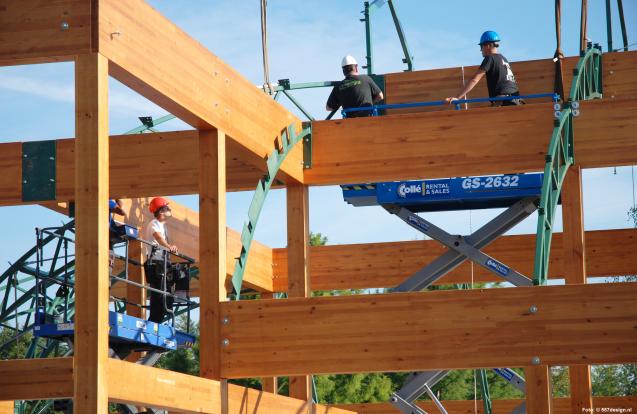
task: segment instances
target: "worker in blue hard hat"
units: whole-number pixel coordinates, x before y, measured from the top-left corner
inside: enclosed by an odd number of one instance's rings
[[[467,95],[479,82],[486,74],[489,97],[496,97],[519,96],[519,89],[514,75],[508,60],[498,52],[500,37],[495,31],[484,31],[481,37],[479,45],[482,55],[484,58],[479,68],[475,74],[459,93],[454,97],[449,97],[445,100],[450,103]],[[511,106],[524,104],[523,99],[511,99],[513,100],[496,101],[492,101],[492,106]]]
[[[368,107],[385,99],[382,92],[372,78],[366,75],[359,74],[357,62],[354,57],[348,55],[343,58],[341,64],[342,69],[345,79],[335,85],[328,99],[326,106],[326,111],[332,111],[337,110],[341,106],[345,109],[349,108]],[[348,113],[346,117],[363,117],[371,115],[371,111],[357,111]]]

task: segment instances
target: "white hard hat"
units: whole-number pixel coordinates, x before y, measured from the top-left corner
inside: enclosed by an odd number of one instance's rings
[[[349,55],[346,55],[342,60],[341,66],[344,67],[350,65],[357,65],[357,61],[356,60],[353,56]]]

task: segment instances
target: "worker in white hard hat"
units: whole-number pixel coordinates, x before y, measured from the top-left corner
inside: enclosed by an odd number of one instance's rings
[[[371,77],[364,75],[358,73],[358,64],[354,57],[347,55],[342,60],[341,65],[345,79],[337,84],[333,89],[327,101],[326,110],[331,111],[337,110],[341,105],[344,109],[370,106],[383,100],[384,98],[382,91],[372,79]],[[362,117],[371,115],[371,111],[357,111],[348,113],[346,117]]]

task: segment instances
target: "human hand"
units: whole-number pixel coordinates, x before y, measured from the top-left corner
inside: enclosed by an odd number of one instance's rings
[[[169,250],[173,253],[177,253],[178,251],[178,249],[176,245],[170,245]]]
[[[453,104],[453,102],[458,100],[458,98],[456,97],[448,97],[444,99],[446,100],[445,101],[449,104]]]

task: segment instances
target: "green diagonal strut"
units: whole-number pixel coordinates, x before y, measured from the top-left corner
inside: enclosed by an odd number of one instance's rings
[[[559,200],[564,179],[568,169],[574,162],[573,133],[573,119],[579,115],[579,100],[602,99],[602,55],[601,48],[597,45],[593,46],[589,44],[587,50],[581,57],[573,72],[574,76],[572,85],[568,100],[564,103],[555,124],[547,153],[541,197],[538,212],[538,217],[535,260],[534,265],[534,285],[544,285],[547,279],[552,235],[555,220],[555,214]]]
[[[267,160],[267,174],[258,182],[255,193],[250,204],[248,212],[248,220],[244,225],[241,236],[242,249],[239,256],[236,260],[232,281],[236,299],[239,299],[244,275],[249,255],[250,248],[256,228],[257,223],[266,198],[278,171],[286,157],[294,146],[298,143],[302,141],[311,139],[311,125],[304,126],[301,132],[297,135],[295,132],[294,123],[285,129],[281,135],[282,146],[281,150],[275,149]]]

